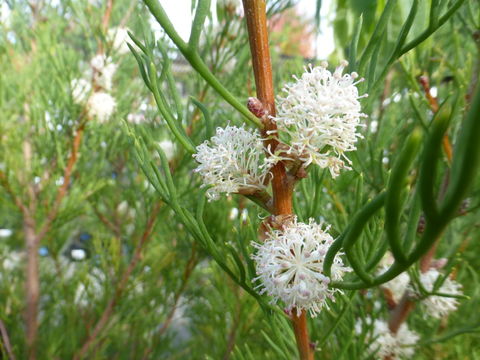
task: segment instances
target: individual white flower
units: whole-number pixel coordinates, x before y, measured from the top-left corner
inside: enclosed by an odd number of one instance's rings
[[[316,315],[326,303],[327,298],[334,299],[335,292],[340,290],[327,287],[332,279],[337,281],[342,279],[344,273],[352,270],[344,265],[339,253],[335,256],[331,271],[331,278],[324,275],[323,270],[324,259],[328,249],[334,240],[327,232],[329,227],[323,230],[322,225],[316,223],[311,218],[308,224],[299,222],[295,218],[281,230],[272,230],[266,233],[267,238],[264,243],[253,243],[258,252],[252,257],[256,263],[257,279],[262,283],[257,287],[262,289],[260,293],[266,293],[273,298],[273,302],[280,300],[285,304],[287,310],[291,312],[295,307],[298,315],[303,310],[310,311],[312,317]]]
[[[94,92],[88,100],[87,105],[88,114],[92,117],[96,117],[101,123],[106,122],[114,112],[116,107],[116,101],[110,94],[103,92]]]
[[[137,47],[134,43],[128,41],[130,38],[128,34],[129,29],[126,27],[115,27],[108,30],[106,38],[108,42],[112,44],[112,48],[120,54],[122,55],[126,54],[130,52],[129,48],[127,44],[128,42],[132,46]]]
[[[208,189],[206,194],[210,200],[215,200],[219,198],[220,193],[240,193],[249,194],[266,189],[265,184],[269,173],[270,165],[265,162],[265,157],[263,149],[263,142],[257,130],[247,130],[242,127],[228,126],[225,128],[217,128],[216,135],[196,148],[197,152],[193,156],[200,165],[194,171],[199,173],[203,179],[203,186],[213,186]]]
[[[450,297],[433,295],[422,300],[422,303],[425,307],[426,313],[430,316],[436,318],[441,318],[456,310],[458,306],[458,299]],[[437,280],[444,276],[436,269],[433,268],[424,273],[421,273],[420,278],[423,287],[430,292],[434,290],[434,286]],[[439,288],[435,290],[435,292],[444,294],[455,295],[462,295],[462,290],[461,292],[462,285],[455,281],[447,277]]]
[[[396,333],[392,333],[388,327],[388,323],[382,320],[376,319],[373,325],[372,336],[367,338],[368,341],[372,341],[369,347],[369,352],[375,354],[375,359],[383,360],[387,358],[392,360],[399,359],[411,359],[414,353],[414,345],[418,342],[419,338],[417,333],[409,329],[405,322],[401,325]]]
[[[117,68],[117,66],[110,57],[107,57],[103,54],[98,54],[91,59],[90,64],[94,72],[94,80],[95,84],[101,87],[105,90],[112,90],[113,76]]]
[[[304,162],[307,167],[311,163],[330,170],[332,177],[336,177],[342,168],[350,169],[349,165],[351,162],[344,153],[356,150],[355,144],[358,138],[363,137],[357,131],[357,127],[361,125],[360,118],[367,116],[361,112],[361,106],[358,99],[365,96],[359,96],[356,84],[362,80],[354,81],[358,77],[358,73],[342,74],[343,70],[349,64],[345,61],[332,73],[327,69],[328,63],[324,62],[318,67],[309,66],[300,78],[294,76],[295,82],[284,86],[285,96],[278,99],[277,116],[273,118],[277,125],[279,135],[286,134],[288,139],[285,139],[289,146],[286,156],[292,158],[297,158]],[[283,159],[281,154],[276,154],[279,160]]]
[[[82,78],[78,79],[73,79],[71,82],[72,95],[74,102],[78,104],[82,104],[87,100],[92,88],[90,82]]]

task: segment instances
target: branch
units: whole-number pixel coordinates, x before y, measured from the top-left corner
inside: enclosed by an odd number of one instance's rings
[[[4,172],[0,171],[0,185],[3,186],[6,191],[12,198],[15,204],[21,212],[24,215],[28,213],[28,209],[27,208],[22,202],[19,197],[17,197],[12,189]]]
[[[247,26],[257,93],[258,98],[269,116],[263,117],[264,128],[261,133],[265,137],[269,131],[276,130],[276,124],[268,117],[275,116],[275,102],[272,69],[269,50],[268,34],[266,12],[266,1],[262,0],[243,0],[243,5]],[[273,194],[275,215],[291,215],[293,212],[292,206],[293,184],[289,180],[283,163],[279,162],[272,169],[272,190]],[[306,315],[303,310],[300,316],[296,316],[296,309],[292,310],[292,320],[299,353],[302,360],[309,360],[313,359],[313,353],[310,348],[310,342],[308,334]],[[266,141],[265,146],[270,147],[270,151],[274,151],[278,144],[278,140],[274,137]]]
[[[64,181],[57,194],[53,207],[47,216],[47,219],[37,234],[37,241],[41,241],[49,230],[59,211],[61,203],[63,199],[67,193],[70,182],[71,176],[75,165],[78,159],[79,148],[81,144],[82,138],[86,123],[82,121],[80,125],[77,129],[73,140],[72,145],[71,153],[66,166],[63,177]],[[80,117],[80,119],[83,118],[83,113]]]
[[[149,355],[153,350],[158,342],[166,331],[170,325],[176,312],[181,295],[183,294],[186,288],[187,284],[194,269],[197,264],[197,253],[195,243],[192,246],[191,254],[189,259],[186,264],[181,285],[179,289],[175,295],[173,305],[164,322],[162,326],[159,330],[156,338],[152,346],[145,349],[142,358],[147,359]]]
[[[7,330],[2,320],[0,320],[0,333],[2,340],[4,346],[9,360],[15,360],[15,356],[14,356],[11,344]]]
[[[207,82],[213,88],[232,106],[244,116],[246,120],[257,127],[261,125],[260,121],[242,104],[238,100],[225,86],[221,84],[202,59],[200,55],[197,51],[193,51],[181,38],[178,34],[158,0],[143,0],[147,7],[166,33],[175,44],[182,54],[190,64]]]
[[[26,246],[27,259],[25,288],[26,294],[26,307],[25,311],[26,333],[26,338],[28,353],[28,359],[32,360],[36,359],[36,348],[38,329],[38,306],[40,294],[39,277],[38,249],[39,243],[35,233],[35,220],[28,214],[24,216],[23,222],[24,234]]]
[[[135,248],[135,250],[131,260],[127,268],[123,273],[114,293],[110,299],[100,318],[96,324],[93,330],[84,342],[82,347],[75,354],[73,358],[75,360],[83,359],[84,357],[98,338],[101,332],[107,324],[116,306],[128,283],[130,276],[141,258],[141,253],[145,245],[150,239],[158,213],[161,207],[161,203],[159,201],[155,206],[147,222],[145,229],[140,239]]]

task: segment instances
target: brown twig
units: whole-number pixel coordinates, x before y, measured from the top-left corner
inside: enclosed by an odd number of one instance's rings
[[[11,187],[7,177],[5,173],[1,171],[0,172],[0,185],[3,187],[13,200],[15,204],[22,214],[24,215],[28,213],[28,209],[27,208],[22,202],[18,196],[17,197],[15,193]]]
[[[102,18],[102,25],[103,31],[106,31],[109,25],[111,15],[113,7],[113,0],[107,0],[106,10],[105,11]]]
[[[182,293],[183,293],[186,287],[192,273],[197,263],[197,254],[195,245],[192,245],[191,255],[188,261],[184,271],[182,283],[180,287],[175,296],[174,303],[166,320],[160,329],[158,333],[159,336],[163,335],[169,326],[172,320],[178,305],[178,302]]]
[[[232,352],[235,346],[236,338],[239,325],[241,319],[242,311],[242,306],[239,298],[239,300],[237,303],[235,314],[227,339],[227,346],[225,352],[223,356],[223,360],[229,360]],[[238,287],[236,287],[237,293],[237,298],[238,296]]]
[[[269,115],[262,118],[264,126],[261,134],[265,137],[276,129],[276,124],[268,117],[275,116],[275,103],[271,61],[270,58],[266,12],[266,1],[262,0],[243,0],[243,5],[247,26],[255,80],[257,96],[266,111]],[[293,212],[292,206],[293,184],[288,178],[284,164],[279,161],[272,169],[272,190],[273,194],[275,215],[279,216],[286,215],[291,215]],[[308,335],[306,315],[303,311],[300,316],[293,315],[292,320],[298,348],[301,360],[309,360],[313,359],[313,353],[310,348],[310,343]],[[278,145],[278,141],[275,136],[269,136],[266,145],[273,152]],[[294,308],[292,314],[297,311]]]
[[[26,333],[26,339],[28,351],[28,358],[32,360],[36,358],[36,347],[38,328],[38,305],[40,294],[38,252],[39,242],[35,232],[35,219],[29,214],[25,214],[23,221],[23,227],[26,246],[27,259],[25,288],[26,294],[26,307],[25,311]]]
[[[98,210],[98,208],[92,205],[92,208],[94,212],[97,216],[100,221],[110,230],[112,231],[116,238],[120,239],[121,237],[121,232],[119,226],[111,221],[103,214]]]
[[[102,313],[93,330],[87,337],[79,351],[77,351],[73,358],[77,360],[83,358],[90,349],[93,344],[98,340],[98,336],[108,323],[116,305],[128,283],[130,276],[141,258],[142,251],[145,245],[151,237],[158,213],[161,207],[161,203],[157,203],[147,221],[145,229],[135,248],[132,258],[128,266],[122,275],[120,280],[117,285],[115,290],[106,307]]]
[[[63,176],[63,183],[60,188],[58,192],[52,208],[48,214],[47,219],[43,225],[38,232],[37,238],[41,241],[45,236],[49,230],[58,213],[62,201],[66,194],[67,194],[70,183],[71,176],[75,165],[77,163],[79,151],[86,123],[84,121],[80,120],[80,124],[76,131],[73,139],[71,151]],[[83,116],[81,114],[80,119],[82,119]]]
[[[143,359],[147,359],[149,354],[153,351],[157,342],[167,330],[171,323],[178,306],[179,301],[181,296],[185,290],[191,275],[194,269],[197,264],[197,252],[195,244],[192,245],[191,254],[184,270],[181,286],[175,294],[174,299],[173,305],[168,314],[166,319],[159,330],[155,340],[158,340],[153,342],[155,344],[145,350],[142,357]]]
[[[2,320],[0,318],[0,333],[2,340],[3,345],[5,349],[9,360],[15,360],[15,356],[14,355],[9,337],[8,332]]]

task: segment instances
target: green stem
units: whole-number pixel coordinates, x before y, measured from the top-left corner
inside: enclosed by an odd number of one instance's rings
[[[238,101],[236,97],[225,88],[212,73],[203,61],[197,51],[183,41],[175,30],[163,8],[157,0],[143,0],[152,14],[189,63],[207,82],[211,86],[232,106],[238,111],[253,125],[258,127],[262,127],[262,124],[258,118],[249,111],[247,107]],[[198,32],[196,29],[197,32],[191,40],[192,40],[195,45]],[[201,18],[198,18],[197,25],[200,23]]]

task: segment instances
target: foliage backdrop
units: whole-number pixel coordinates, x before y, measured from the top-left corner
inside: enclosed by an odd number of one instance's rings
[[[291,359],[297,357],[294,335],[281,309],[269,305],[268,298],[255,293],[252,241],[257,239],[258,226],[267,213],[245,198],[234,195],[207,204],[199,177],[192,173],[195,163],[179,139],[187,136],[195,147],[211,136],[217,126],[242,125],[245,118],[222,98],[190,66],[166,34],[154,34],[149,27],[155,21],[143,3],[124,1],[31,2],[7,0],[11,13],[0,26],[0,229],[0,313],[3,357],[26,358],[33,346],[39,359],[90,358],[151,359]],[[333,237],[340,236],[363,205],[387,187],[392,167],[413,128],[431,129],[432,105],[417,77],[424,75],[429,79],[432,95],[451,109],[448,136],[455,145],[473,93],[479,70],[480,8],[478,1],[336,1],[333,9],[336,49],[329,59],[332,64],[348,58],[351,68],[365,78],[359,89],[370,96],[362,102],[367,117],[351,170],[333,181],[326,170],[315,169],[296,187],[295,211],[302,222],[312,217],[330,224]],[[478,346],[480,291],[478,247],[480,186],[477,176],[461,213],[444,231],[436,256],[445,258],[468,299],[461,299],[459,309],[443,320],[430,320],[417,308],[407,321],[421,336],[415,359],[474,359],[480,357]],[[198,54],[218,80],[244,105],[255,92],[247,35],[240,4],[233,1],[217,1],[217,19],[209,13],[199,41]],[[309,324],[311,336],[324,359],[361,359],[369,357],[365,333],[355,333],[357,319],[386,318],[388,311],[380,289],[375,287],[363,290],[348,290]],[[85,108],[74,101],[71,82],[85,75],[91,59],[103,51],[118,65],[111,93],[118,106],[109,121],[101,123],[85,115]],[[276,93],[309,63],[318,64],[321,59],[286,54],[293,30],[287,27],[274,30],[271,47]],[[365,226],[354,251],[365,259],[387,243],[384,233],[385,214],[382,209]],[[37,320],[25,318],[27,248],[32,246],[39,263],[39,291]],[[132,31],[144,53],[136,45],[136,56],[114,49],[107,35],[108,29],[126,26]],[[400,233],[412,232],[412,224],[407,227],[409,210],[420,207],[414,191],[408,191]],[[290,9],[294,1],[269,1],[269,17],[279,16]],[[160,112],[146,84],[158,75],[158,94],[165,102],[165,113]],[[441,154],[434,186],[439,189],[449,161]],[[417,156],[405,186],[410,190],[415,185],[421,160]],[[35,344],[27,343],[33,320],[39,323]],[[167,117],[175,118],[180,136],[173,136]],[[76,259],[73,250],[81,249],[86,258]],[[408,37],[401,35],[410,21]],[[29,243],[29,232],[38,242]],[[313,17],[307,25],[316,26]],[[410,268],[413,278],[418,270]]]

